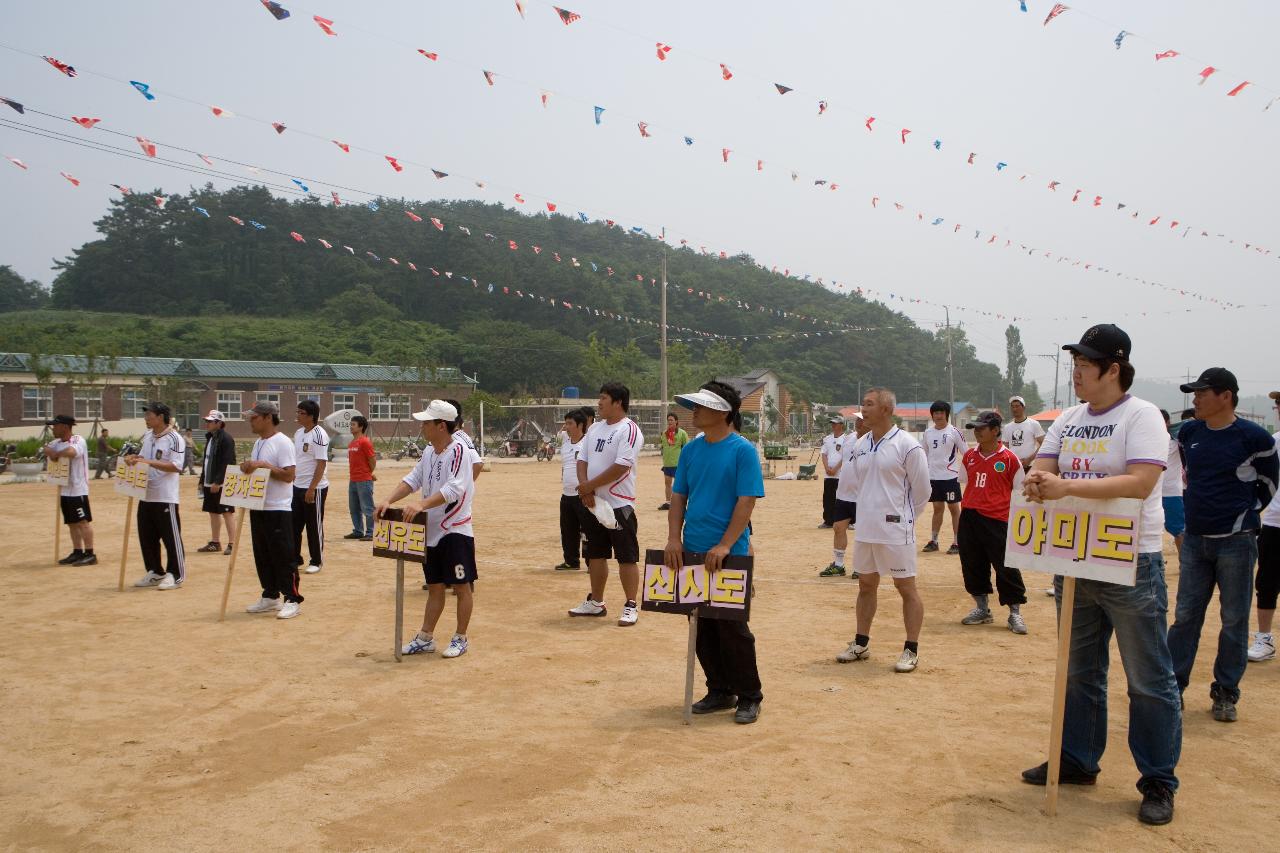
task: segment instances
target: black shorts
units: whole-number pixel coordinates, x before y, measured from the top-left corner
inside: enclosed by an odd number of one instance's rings
[[[85,522],[92,522],[92,516],[88,496],[60,496],[60,506],[64,524],[69,525]]]
[[[852,524],[856,524],[856,502],[842,500],[837,498],[835,504],[833,516],[833,523],[847,520]]]
[[[474,538],[460,533],[445,534],[437,544],[428,548],[424,568],[424,576],[428,584],[442,584],[449,586],[474,582],[478,577],[475,559]]]
[[[203,500],[202,511],[206,513],[223,514],[235,512],[235,507],[225,506],[220,503],[221,495],[221,490],[215,492],[206,487],[203,492]]]
[[[632,507],[616,508],[612,511],[620,526],[616,529],[606,529],[596,518],[593,512],[579,501],[580,526],[586,538],[584,557],[589,560],[614,558],[621,564],[638,564],[640,555],[637,532],[638,528],[637,517]]]
[[[960,503],[962,496],[958,479],[950,479],[948,480],[930,480],[932,489],[930,502]]]

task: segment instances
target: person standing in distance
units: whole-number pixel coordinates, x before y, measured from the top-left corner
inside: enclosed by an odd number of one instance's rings
[[[344,536],[344,539],[372,541],[374,512],[373,485],[376,480],[376,453],[368,434],[368,421],[363,415],[353,415],[350,422],[350,428],[353,438],[348,446],[349,480],[348,503],[353,526],[352,532]]]
[[[559,449],[562,465],[562,492],[559,505],[559,516],[563,561],[554,567],[557,571],[579,570],[581,566],[582,532],[579,510],[581,503],[576,489],[579,483],[577,465],[585,433],[586,417],[580,409],[569,412],[564,419],[563,428],[566,436]]]
[[[1002,427],[1001,439],[1006,447],[1019,457],[1024,471],[1028,471],[1044,439],[1045,432],[1040,423],[1027,417],[1025,399],[1018,394],[1009,398],[1012,420],[1004,423]]]
[[[923,439],[928,461],[931,490],[930,501],[932,505],[931,537],[923,552],[936,552],[939,548],[938,541],[943,522],[943,507],[950,515],[954,541],[946,553],[952,555],[960,553],[957,542],[959,511],[962,498],[960,483],[961,471],[960,462],[968,446],[963,434],[949,422],[952,409],[951,404],[938,399],[930,407],[932,425],[925,430]]]
[[[638,425],[627,416],[630,399],[629,389],[620,383],[608,382],[601,387],[598,405],[600,419],[586,432],[578,462],[578,493],[584,508],[581,518],[586,538],[586,550],[591,590],[581,604],[567,612],[572,616],[604,617],[607,612],[604,596],[608,578],[608,558],[616,558],[625,599],[618,625],[631,626],[638,620],[639,564],[638,524],[635,509],[638,454],[643,445],[643,436]],[[597,518],[594,511],[597,502],[603,502],[614,517],[614,528],[606,528]]]
[[[318,425],[319,405],[313,400],[306,399],[299,402],[297,407],[296,422],[299,426],[293,437],[296,466],[292,497],[294,560],[300,568],[303,564],[301,547],[304,529],[310,558],[305,571],[310,574],[321,571],[324,560],[324,512],[329,484],[326,475],[328,460],[329,443],[326,431]]]
[[[1086,330],[1079,343],[1062,347],[1073,354],[1073,390],[1081,404],[1066,409],[1050,427],[1022,490],[1029,501],[1050,501],[1069,496],[1092,500],[1132,498],[1142,501],[1135,586],[1076,578],[1063,725],[1060,784],[1095,785],[1107,739],[1107,681],[1111,636],[1115,636],[1128,685],[1128,745],[1141,775],[1137,785],[1143,796],[1137,819],[1156,826],[1172,821],[1182,734],[1182,717],[1178,690],[1166,637],[1167,596],[1162,551],[1162,511],[1159,482],[1167,456],[1167,435],[1156,407],[1127,393],[1134,379],[1130,336],[1113,324],[1101,324]],[[1046,785],[1048,762],[1022,772],[1024,783]],[[1059,608],[1063,580],[1059,575],[1054,580]]]
[[[97,460],[97,469],[95,473],[94,480],[99,479],[105,472],[109,479],[114,477],[114,473],[109,466],[109,462],[111,454],[111,450],[109,442],[109,433],[108,429],[104,427],[101,431],[96,442]]]
[[[171,424],[172,412],[166,404],[153,402],[144,409],[144,421],[146,428],[139,453],[125,457],[126,465],[144,465],[148,467],[147,496],[138,503],[136,521],[139,543],[147,573],[135,583],[134,587],[153,587],[163,590],[175,589],[185,581],[185,554],[182,540],[179,511],[180,474],[185,458],[185,442]],[[167,555],[166,563],[162,566],[160,558],[162,543]]]
[[[833,561],[819,573],[819,577],[844,576],[846,552],[848,547],[848,531],[851,525],[856,524],[856,490],[852,484],[853,467],[848,463],[857,439],[866,433],[868,428],[860,411],[853,414],[856,435],[844,442],[842,452],[843,460],[839,469],[834,511],[833,538]],[[857,579],[858,574],[855,570],[850,577]]]
[[[220,529],[226,527],[226,555],[232,554],[233,545],[232,518],[235,508],[221,504],[221,492],[227,466],[236,464],[235,442],[225,430],[225,418],[220,410],[211,410],[204,419],[207,432],[201,475],[203,490],[203,511],[208,514],[211,526],[211,539],[205,547],[197,548],[197,552],[216,553],[222,550]]]
[[[1180,386],[1183,393],[1192,393],[1196,418],[1183,424],[1177,436],[1186,458],[1187,486],[1184,496],[1187,526],[1179,553],[1180,574],[1174,623],[1168,630],[1168,643],[1179,688],[1185,693],[1195,661],[1205,615],[1216,586],[1221,610],[1221,625],[1209,694],[1215,721],[1236,722],[1240,693],[1239,684],[1247,667],[1248,631],[1261,514],[1276,494],[1280,469],[1275,442],[1262,426],[1235,415],[1239,400],[1236,376],[1223,367],[1205,369],[1196,381]]]
[[[1253,641],[1248,650],[1249,662],[1259,662],[1274,659],[1276,655],[1274,636],[1272,630],[1277,601],[1280,596],[1280,489],[1261,516],[1261,527],[1258,542],[1258,567],[1255,583],[1256,587],[1258,631],[1253,634]],[[1269,395],[1276,411],[1280,413],[1280,391],[1272,391]],[[1280,430],[1272,436],[1280,452]]]
[[[680,569],[684,552],[705,553],[705,567],[708,572],[718,571],[727,555],[746,556],[750,555],[750,519],[756,500],[765,496],[760,460],[753,444],[731,428],[741,404],[739,394],[729,385],[712,380],[693,393],[676,396],[679,405],[692,409],[693,422],[703,435],[686,445],[678,461],[668,518],[668,539],[663,557],[668,568]],[[707,694],[692,706],[693,713],[704,714],[736,706],[735,723],[753,724],[758,718],[763,697],[755,652],[755,639],[746,622],[698,617],[696,651],[706,677]]]
[[[679,426],[679,416],[670,412],[667,416],[667,426],[661,440],[662,464],[665,486],[665,499],[663,504],[659,506],[659,511],[668,510],[671,504],[672,486],[679,458],[684,446],[690,441],[687,432]]]
[[[1183,497],[1185,485],[1185,459],[1184,452],[1177,438],[1171,433],[1169,437],[1169,449],[1166,468],[1162,478],[1161,489],[1165,530],[1174,538],[1175,550],[1180,550],[1185,532],[1185,509]],[[1160,410],[1167,432],[1171,427],[1171,416],[1165,409]]]
[[[66,557],[58,560],[58,564],[80,566],[97,564],[94,546],[88,483],[88,450],[84,439],[73,432],[77,421],[73,416],[60,414],[45,423],[52,431],[55,439],[42,449],[46,459],[69,459],[69,484],[59,487],[59,502],[64,523],[67,527],[72,541],[72,552]]]
[[[831,433],[824,437],[820,451],[820,457],[823,469],[823,519],[819,529],[831,529],[834,525],[835,504],[839,473],[842,463],[845,442],[844,433],[846,424],[842,417],[836,415],[829,418]]]
[[[856,441],[846,463],[854,465],[851,482],[859,507],[858,533],[853,550],[853,565],[859,576],[855,639],[835,658],[842,663],[865,660],[869,655],[870,630],[878,605],[878,589],[882,575],[890,575],[901,598],[906,638],[904,649],[895,666],[897,672],[911,672],[918,667],[919,638],[925,609],[916,582],[915,522],[930,496],[929,470],[923,447],[894,424],[892,417],[897,398],[888,388],[869,388],[860,404],[868,432]]]
[[[279,414],[275,404],[260,401],[247,414],[251,429],[257,437],[249,459],[239,464],[241,471],[247,474],[260,469],[268,471],[264,508],[250,511],[251,536],[255,563],[262,590],[261,599],[245,607],[248,613],[276,613],[277,619],[289,619],[298,616],[304,597],[300,594],[298,564],[295,560],[296,547],[292,529],[294,496],[292,486],[296,472],[295,443],[278,429]]]
[[[427,562],[423,565],[429,590],[422,628],[402,650],[405,655],[436,652],[434,631],[445,605],[447,589],[452,586],[457,598],[457,629],[442,656],[455,659],[469,650],[468,628],[473,609],[473,584],[478,578],[472,522],[472,500],[475,490],[469,451],[454,435],[454,423],[458,416],[457,410],[444,400],[432,400],[425,410],[413,414],[414,419],[422,423],[422,432],[427,445],[417,464],[376,511],[380,518],[393,503],[420,490],[424,500],[404,504],[403,511],[407,518],[425,511],[427,515]]]

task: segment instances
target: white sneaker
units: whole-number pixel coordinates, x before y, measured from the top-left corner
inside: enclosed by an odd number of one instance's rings
[[[634,602],[626,602],[621,615],[618,621],[618,626],[630,626],[635,625],[638,619],[639,608]]]
[[[166,573],[156,586],[157,589],[162,590],[169,590],[178,588],[182,583],[182,581],[177,580],[173,574]]]
[[[320,572],[322,569],[322,565],[308,564],[305,569],[305,573],[310,574],[314,574]]]
[[[157,586],[166,575],[163,575],[148,571],[146,575],[134,583],[134,586],[141,588]]]
[[[1025,621],[1020,613],[1011,613],[1008,618],[1007,622],[1009,630],[1014,634],[1023,635],[1027,634],[1027,629]]]
[[[410,655],[424,653],[433,653],[438,649],[434,638],[427,639],[423,639],[419,632],[408,644],[402,647],[402,655]]]
[[[993,622],[993,617],[989,609],[974,607],[966,616],[962,618],[961,624],[967,626],[972,625],[989,624]]]
[[[918,653],[910,651],[909,649],[904,649],[894,668],[896,672],[905,673],[913,671],[917,668],[918,662]]]
[[[568,611],[568,615],[573,616],[593,616],[598,617],[606,615],[607,609],[604,602],[595,602],[588,593],[583,603]]]
[[[1253,632],[1254,640],[1248,650],[1248,660],[1252,663],[1274,659],[1276,655],[1273,633]]]
[[[277,619],[289,619],[297,616],[300,612],[300,604],[297,602],[291,602],[285,601],[277,614]]]
[[[442,652],[442,657],[447,658],[455,658],[460,656],[468,650],[469,645],[467,639],[456,634],[452,638],[448,647]]]
[[[264,597],[245,608],[246,612],[251,613],[265,613],[277,611],[281,609],[281,600],[274,598],[266,598]]]
[[[866,660],[870,657],[869,646],[864,646],[858,645],[856,640],[849,643],[847,649],[837,654],[835,659],[839,662],[844,663]]]

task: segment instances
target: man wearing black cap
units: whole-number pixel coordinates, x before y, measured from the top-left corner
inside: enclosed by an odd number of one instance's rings
[[[1063,346],[1074,354],[1072,379],[1075,397],[1085,402],[1065,410],[1050,427],[1022,490],[1029,501],[1052,501],[1068,496],[1091,500],[1133,498],[1142,501],[1134,587],[1077,577],[1076,581],[1063,725],[1061,784],[1094,785],[1107,739],[1107,681],[1110,640],[1115,635],[1129,689],[1128,747],[1141,774],[1138,787],[1144,796],[1137,817],[1146,824],[1164,824],[1172,820],[1182,736],[1180,700],[1166,637],[1167,592],[1162,552],[1163,513],[1159,485],[1167,457],[1167,434],[1157,407],[1127,394],[1134,378],[1129,335],[1112,324],[1090,327],[1078,343]],[[1022,779],[1029,784],[1044,785],[1047,780],[1047,762],[1023,772]],[[1053,579],[1061,603],[1062,577]]]
[[[257,437],[249,459],[238,465],[246,475],[260,469],[268,471],[264,508],[249,512],[254,558],[262,590],[260,599],[246,607],[247,613],[275,613],[277,619],[290,619],[299,615],[301,603],[304,599],[299,590],[299,566],[296,561],[292,523],[293,487],[296,464],[294,443],[279,430],[279,411],[272,402],[258,402],[247,414],[251,429]]]
[[[1180,551],[1180,578],[1174,620],[1167,637],[1180,690],[1186,691],[1194,664],[1206,610],[1217,586],[1221,610],[1221,625],[1210,693],[1214,720],[1234,723],[1240,694],[1239,684],[1247,665],[1249,622],[1260,515],[1275,494],[1279,464],[1273,439],[1260,425],[1234,415],[1238,400],[1238,382],[1226,368],[1215,367],[1205,370],[1196,381],[1180,386],[1183,393],[1193,393],[1195,418],[1182,426],[1177,437],[1186,461],[1187,485],[1184,495],[1186,527]]]
[[[75,434],[73,429],[77,422],[73,416],[59,414],[45,424],[53,431],[54,440],[42,449],[47,459],[69,459],[69,473],[68,484],[60,487],[60,503],[63,519],[69,530],[73,549],[68,556],[57,561],[63,565],[92,565],[98,563],[93,547],[92,517],[88,494],[88,457],[87,446],[83,438]]]
[[[185,455],[185,443],[181,436],[171,425],[172,412],[166,404],[154,402],[145,407],[143,418],[147,427],[139,453],[125,458],[127,465],[146,465],[149,469],[146,497],[138,503],[136,521],[140,547],[147,572],[134,586],[170,590],[179,587],[185,580],[185,560],[178,507],[180,485],[179,481]],[[162,567],[160,556],[162,543],[167,555],[167,563]]]

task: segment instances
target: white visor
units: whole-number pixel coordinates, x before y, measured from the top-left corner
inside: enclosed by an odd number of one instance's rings
[[[692,393],[676,395],[674,399],[682,406],[689,409],[699,406],[722,412],[729,412],[733,409],[728,402],[721,396],[708,390],[702,389]]]
[[[440,420],[452,423],[457,417],[457,410],[447,402],[438,399],[431,401],[427,408],[420,412],[413,413],[412,417],[416,420],[422,421]]]
[[[1024,405],[1026,405],[1025,399],[1021,396],[1016,395],[1009,398],[1009,403],[1011,404],[1016,401]]]

